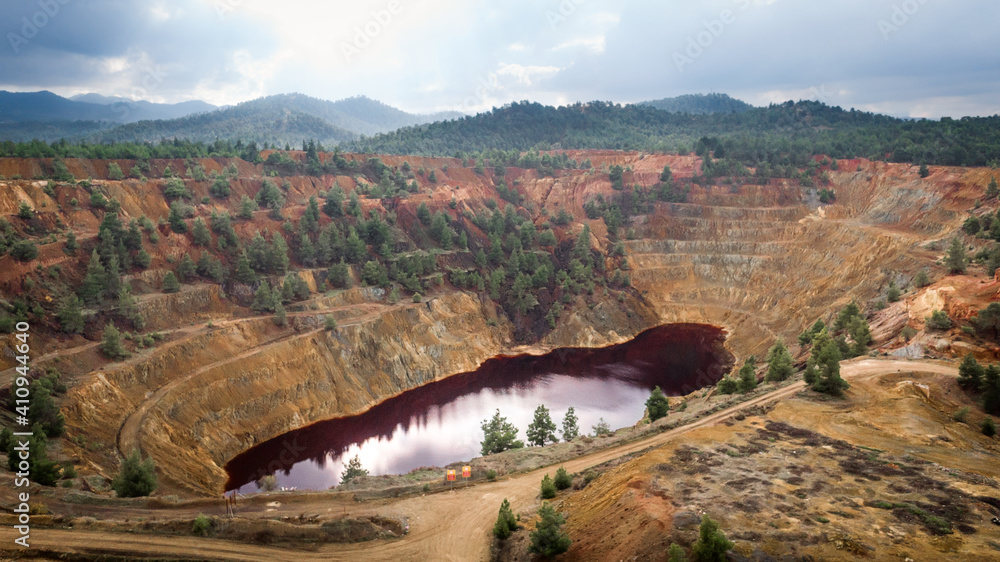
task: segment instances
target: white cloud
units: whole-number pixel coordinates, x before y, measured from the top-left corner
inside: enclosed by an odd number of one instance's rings
[[[548,78],[556,75],[561,70],[557,67],[553,66],[528,66],[513,64],[501,63],[496,73],[499,76],[510,76],[515,78],[520,85],[531,86],[541,79]]]
[[[604,53],[606,46],[606,39],[604,35],[590,37],[579,37],[562,43],[552,48],[553,51],[578,48],[583,48],[597,54]]]

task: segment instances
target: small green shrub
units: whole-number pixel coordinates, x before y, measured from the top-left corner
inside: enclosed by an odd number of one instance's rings
[[[212,519],[206,515],[200,514],[194,521],[192,527],[192,533],[201,536],[207,536],[212,526]]]
[[[543,478],[541,484],[541,497],[544,499],[548,499],[555,498],[557,494],[557,489],[552,479],[546,474]]]
[[[556,476],[554,480],[554,484],[557,490],[564,490],[570,488],[572,485],[572,478],[562,466],[556,471]]]

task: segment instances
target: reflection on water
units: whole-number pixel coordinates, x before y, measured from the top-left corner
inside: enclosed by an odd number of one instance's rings
[[[684,394],[717,381],[729,368],[732,357],[723,349],[724,331],[711,325],[673,324],[647,330],[629,342],[600,349],[563,348],[542,356],[499,357],[487,361],[476,371],[454,375],[391,398],[360,415],[320,422],[272,439],[234,458],[227,467],[230,476],[229,489],[239,488],[244,493],[256,491],[255,479],[274,472],[279,486],[306,489],[324,489],[337,484],[345,462],[356,454],[370,474],[401,474],[422,466],[440,466],[480,456],[481,422],[497,410],[520,429],[521,440],[538,404],[546,405],[558,427],[568,407],[574,407],[583,434],[602,418],[613,428],[634,424],[641,416],[650,390],[657,384],[669,395]]]

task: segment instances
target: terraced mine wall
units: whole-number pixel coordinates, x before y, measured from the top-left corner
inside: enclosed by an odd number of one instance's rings
[[[392,306],[359,292],[334,305],[341,328],[335,332],[322,329],[322,313],[300,312],[282,329],[267,318],[238,320],[233,301],[214,287],[194,285],[173,296],[154,292],[140,296],[140,306],[159,330],[178,330],[175,339],[126,361],[107,364],[93,350],[71,351],[61,367],[72,377],[71,389],[62,405],[70,435],[84,435],[111,448],[78,452],[102,472],[113,474],[118,452],[136,448],[153,457],[170,488],[210,495],[220,493],[227,477],[223,465],[240,452],[279,434],[330,417],[356,414],[407,389],[472,369],[493,355],[521,351],[539,353],[565,346],[598,346],[621,342],[656,325],[684,322],[722,326],[730,335],[728,345],[739,360],[753,353],[761,357],[777,336],[791,343],[803,327],[854,299],[870,303],[892,279],[905,283],[898,273],[929,264],[933,275],[943,273],[934,263],[982,192],[988,170],[932,167],[930,178],[919,178],[916,166],[844,159],[830,176],[836,204],[820,205],[815,189],[778,179],[763,186],[694,186],[686,203],[657,203],[653,212],[632,219],[626,247],[634,290],[621,302],[599,301],[565,311],[554,328],[526,349],[511,349],[511,327],[487,297],[447,289],[432,302]],[[538,211],[553,216],[563,208],[591,227],[595,248],[609,244],[603,219],[586,220],[583,205],[597,196],[614,196],[605,168],[610,164],[626,165],[625,183],[652,187],[664,165],[670,165],[678,179],[689,177],[701,167],[697,157],[601,151],[572,151],[571,157],[592,160],[595,171],[568,170],[543,178],[534,170],[509,169],[506,179]],[[20,201],[30,202],[43,222],[73,224],[81,243],[95,236],[99,220],[92,211],[72,206],[70,199],[87,200],[83,187],[60,188],[58,199],[45,194],[44,181],[0,181],[0,213],[14,214]],[[419,196],[434,209],[445,209],[451,200],[480,207],[487,198],[500,200],[492,180],[451,159],[386,156],[386,164],[449,168],[437,187]],[[108,161],[65,160],[77,178],[95,177],[109,195],[120,201],[126,217],[166,218],[168,207],[157,184],[137,180],[105,181]],[[0,292],[9,296],[21,290],[23,278],[37,267],[70,266],[61,241],[39,244],[40,261],[25,265],[0,256]],[[168,266],[164,259],[192,250],[187,237],[169,235],[156,248],[151,269],[130,279],[134,287],[154,286]],[[350,194],[355,180],[339,177],[288,177],[288,200],[302,200],[337,182]],[[258,189],[262,168],[236,160],[240,175],[233,183],[232,202]],[[32,177],[51,164],[47,161],[0,159],[0,174]],[[42,333],[38,339],[46,350],[73,349],[87,341]],[[256,229],[280,229],[279,223],[257,220],[235,223],[240,238],[248,239]],[[414,199],[397,203],[400,221],[412,220]],[[231,163],[222,158],[198,161],[209,172],[222,170]],[[154,168],[183,169],[184,161],[153,161]],[[193,184],[195,200],[206,196],[210,181]],[[191,324],[210,318],[219,320],[204,331]],[[361,199],[364,209],[379,207],[380,201]],[[0,370],[12,366],[4,355]]]

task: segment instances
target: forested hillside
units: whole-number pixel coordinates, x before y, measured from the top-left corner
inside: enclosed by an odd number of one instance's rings
[[[846,110],[807,100],[750,109],[742,113],[688,114],[666,112],[647,105],[620,105],[596,102],[555,108],[531,102],[514,103],[474,117],[408,128],[346,144],[344,150],[383,153],[443,155],[492,149],[525,150],[536,148],[576,148],[672,151],[687,153],[704,137],[714,146],[716,158],[730,158],[753,167],[762,162],[802,165],[814,153],[840,158],[865,158],[945,165],[986,165],[996,160],[1000,150],[1000,117],[929,120],[906,120],[855,110]]]

